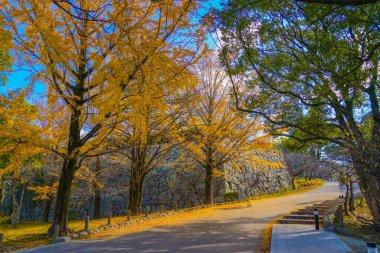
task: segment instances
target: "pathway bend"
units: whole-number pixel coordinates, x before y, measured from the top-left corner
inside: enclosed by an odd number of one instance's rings
[[[133,253],[162,252],[182,252],[213,253],[238,253],[259,252],[259,248],[262,240],[262,232],[265,226],[274,219],[295,209],[303,207],[319,201],[336,198],[341,194],[337,183],[331,182],[327,182],[323,187],[304,193],[260,201],[247,208],[227,210],[219,210],[214,214],[205,218],[195,220],[182,224],[164,227],[159,227],[102,241],[75,241],[42,247],[26,251],[27,252],[52,252],[56,253],[65,252],[129,252]]]

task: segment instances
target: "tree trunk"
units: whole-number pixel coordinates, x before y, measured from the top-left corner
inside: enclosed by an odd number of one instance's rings
[[[24,192],[25,194],[25,188],[22,188],[22,190],[19,205],[18,203],[17,218],[17,225],[19,222],[20,214],[23,202]]]
[[[379,152],[380,148],[373,147],[373,149],[364,147],[359,150],[364,150],[361,152],[352,152],[351,155],[356,173],[358,177],[358,183],[361,191],[367,203],[369,209],[373,217],[375,228],[376,231],[380,232],[380,167],[380,154]]]
[[[131,214],[133,215],[137,215],[140,214],[141,204],[142,200],[143,188],[143,182],[140,181],[142,180],[137,180],[137,182],[131,182],[129,190],[129,210],[131,210]]]
[[[73,109],[70,119],[69,134],[68,133],[67,155],[64,161],[61,172],[56,196],[56,200],[54,210],[54,215],[52,224],[48,230],[48,233],[51,237],[54,233],[55,227],[57,224],[59,227],[59,231],[58,235],[61,236],[66,235],[70,233],[68,226],[68,219],[69,199],[74,178],[75,172],[77,170],[77,166],[79,154],[79,148],[83,145],[80,134],[82,129],[81,116],[81,111],[77,109]],[[79,90],[74,94],[79,98],[83,99],[83,91]],[[82,78],[78,78],[81,79],[79,87],[83,87],[83,82]]]
[[[2,215],[2,211],[3,201],[3,185],[1,182],[0,187],[0,217]]]
[[[54,214],[54,218],[53,222],[48,231],[48,232],[51,237],[54,233],[55,225],[59,225],[59,236],[66,235],[70,233],[68,226],[68,217],[69,199],[70,195],[75,172],[76,168],[77,160],[78,159],[74,158],[64,162],[60,178],[57,192],[56,199]]]
[[[131,215],[136,215],[140,214],[143,191],[144,177],[145,179],[144,168],[140,165],[145,163],[139,160],[136,149],[132,149],[132,156],[133,158],[131,164],[131,172],[129,180],[129,208],[127,209],[131,210]]]
[[[295,181],[296,177],[292,177],[291,181],[292,179],[292,189],[295,190],[296,188]]]
[[[369,208],[374,220],[374,223],[376,231],[380,232],[380,189],[379,191],[380,183],[380,179],[378,178],[367,176],[360,176],[359,174],[359,186]]]
[[[212,204],[213,202],[213,175],[211,166],[208,166],[204,169],[206,169],[205,186],[205,203],[208,204]]]
[[[51,206],[53,200],[53,196],[50,196],[49,199],[46,200],[44,208],[44,213],[43,220],[46,224],[47,223],[49,222],[49,218]]]
[[[13,181],[12,185],[13,184],[11,188],[12,204],[11,220],[12,226],[13,228],[17,228],[16,216],[18,203],[17,204],[16,197],[16,190]]]
[[[13,206],[11,218],[13,228],[17,228],[19,222],[19,218],[22,205],[24,193],[25,189],[23,187],[20,198],[20,202],[17,201],[17,199],[15,187],[14,187],[12,191],[13,199]]]
[[[355,201],[354,196],[353,183],[354,182],[350,181],[349,189],[350,189],[349,205],[349,207],[350,212],[353,212],[355,209]]]
[[[349,185],[347,184],[345,184],[346,190],[345,198],[344,203],[344,209],[345,215],[348,215],[348,201],[349,189]]]
[[[94,219],[99,219],[100,217],[101,198],[101,192],[99,188],[97,187],[95,187],[94,205]]]

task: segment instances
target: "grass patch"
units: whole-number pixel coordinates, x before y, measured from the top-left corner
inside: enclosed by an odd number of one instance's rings
[[[312,179],[298,178],[296,179],[295,180],[295,184],[296,190],[306,187],[311,187],[315,185],[320,185],[323,180],[319,179]]]
[[[47,235],[47,231],[51,224],[42,222],[34,221],[20,221],[16,229],[13,228],[12,224],[6,222],[0,223],[0,233],[4,234],[3,241],[3,247],[12,247],[29,248],[49,244],[51,240]],[[74,232],[78,232],[84,229],[84,221],[78,220],[69,221],[69,228]],[[101,218],[103,219],[90,220],[89,225],[89,229],[97,228],[103,225],[107,225],[108,218]],[[126,216],[121,216],[112,218],[112,223],[116,223],[121,222],[126,220]],[[140,216],[135,216],[133,218],[137,218]]]
[[[278,219],[282,218],[280,217],[278,218],[273,220],[264,227],[262,234],[262,240],[260,248],[258,250],[259,253],[270,253],[271,247],[272,229],[274,224],[276,224]]]
[[[40,245],[45,245],[49,243],[49,240],[46,233],[48,228],[50,224],[39,222],[20,222],[17,228],[18,229],[14,229],[11,224],[5,223],[0,224],[0,233],[3,233],[3,247],[15,246],[23,248],[28,247],[32,247]]]
[[[349,214],[344,216],[344,230],[348,232],[349,235],[353,235],[354,237],[366,240],[377,241],[375,242],[380,243],[380,234],[374,230],[373,218],[365,201],[363,197],[363,199],[358,198],[355,202],[355,210],[347,213]]]
[[[252,197],[251,197],[246,200],[253,200],[270,199],[279,197],[283,196],[287,196],[291,195],[305,192],[316,189],[322,187],[325,183],[323,180],[319,179],[314,179],[308,180],[306,184],[302,183],[305,179],[300,179],[301,184],[300,182],[298,185],[295,190],[290,189],[288,188],[284,188],[279,191],[275,193],[269,194],[262,194]]]

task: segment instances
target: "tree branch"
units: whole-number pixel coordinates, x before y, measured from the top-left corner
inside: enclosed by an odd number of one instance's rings
[[[350,5],[355,6],[369,4],[373,4],[379,2],[379,0],[295,0],[296,2],[313,3],[323,4],[336,5]]]

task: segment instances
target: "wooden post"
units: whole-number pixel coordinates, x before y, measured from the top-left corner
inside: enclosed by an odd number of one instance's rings
[[[111,225],[112,213],[109,213],[108,216],[108,220],[107,225]]]
[[[147,217],[149,213],[149,210],[148,205],[145,210],[145,216]]]
[[[131,210],[128,210],[127,213],[127,220],[130,221],[131,217]]]
[[[86,216],[85,219],[85,226],[84,230],[87,231],[89,230],[89,216]]]
[[[337,217],[338,225],[341,227],[343,227],[344,223],[343,225],[343,213],[342,206],[340,205],[337,210]]]
[[[160,212],[163,213],[164,212],[164,208],[162,204],[160,206]]]
[[[204,202],[205,201],[201,200],[201,205],[202,209],[204,206]]]
[[[174,211],[177,211],[177,203],[175,203],[174,206]]]
[[[53,239],[57,238],[59,235],[59,225],[55,225],[54,230]]]
[[[84,219],[85,220],[88,215],[88,211],[86,210],[85,209],[83,217]]]

